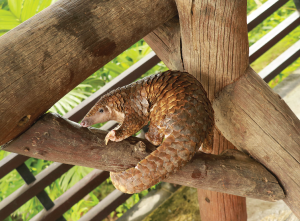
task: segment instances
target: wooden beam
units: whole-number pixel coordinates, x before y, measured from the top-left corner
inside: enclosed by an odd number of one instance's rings
[[[65,119],[58,115],[54,114],[46,114],[28,130],[16,139],[3,147],[4,150],[14,152],[28,156],[52,161],[54,160],[63,163],[85,166],[108,171],[122,171],[134,166],[140,161],[157,148],[144,139],[131,137],[121,142],[109,142],[107,146],[104,143],[104,138],[108,132],[93,128],[83,128],[75,123]],[[280,186],[274,177],[261,165],[245,155],[237,151],[230,151],[220,156],[201,153],[196,154],[192,162],[190,162],[175,174],[171,175],[166,181],[172,183],[222,192],[272,201],[284,198],[284,194]]]
[[[215,111],[216,125],[226,138],[241,150],[247,153],[260,162],[278,178],[286,193],[286,197],[284,200],[298,218],[300,218],[300,153],[300,121],[281,98],[278,94],[274,93],[270,87],[249,67],[244,75],[237,81],[223,89],[222,93],[214,100],[213,105]]]
[[[130,46],[157,27],[177,14],[176,7],[173,0],[143,0],[139,1],[127,0],[104,1],[100,0],[90,1],[79,0],[75,1],[62,0],[57,2],[7,33],[0,37],[0,117],[0,145],[4,144],[23,132],[56,102],[67,93],[86,78]]]

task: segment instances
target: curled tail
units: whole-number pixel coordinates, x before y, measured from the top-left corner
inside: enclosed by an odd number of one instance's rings
[[[148,156],[137,164],[137,166],[118,173],[111,172],[110,175],[114,186],[121,191],[127,193],[136,193],[149,188],[162,180],[167,177],[172,173],[175,172],[187,163],[192,157],[196,151],[197,144],[189,139],[181,135],[176,132],[171,133],[159,147]]]

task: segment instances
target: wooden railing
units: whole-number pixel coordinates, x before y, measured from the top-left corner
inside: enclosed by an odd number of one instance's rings
[[[63,214],[75,204],[109,177],[109,173],[96,169],[89,174],[68,190],[53,202],[51,200],[44,190],[49,185],[74,166],[58,163],[54,163],[35,177],[32,174],[24,163],[28,157],[12,153],[0,162],[0,178],[2,178],[15,168],[24,180],[26,184],[9,196],[0,202],[0,221],[4,219],[34,196],[37,197],[45,209],[30,220],[65,220]],[[103,87],[64,116],[65,117],[77,122],[82,119],[87,112],[96,102],[101,96],[112,90],[130,83],[138,78],[147,71],[156,65],[161,60],[152,52],[146,56]],[[250,47],[249,54],[250,64],[254,61],[300,24],[300,17],[298,12],[295,12],[267,34]],[[259,74],[267,83],[285,68],[297,59],[300,55],[300,40],[299,40],[261,71]],[[124,194],[116,189],[79,220],[102,220],[113,211],[129,197],[129,194]],[[249,32],[266,18],[285,4],[288,0],[269,0],[254,12],[249,15],[247,20]],[[109,122],[100,129],[108,130],[114,127],[114,123]],[[294,1],[299,12],[300,7],[300,0],[294,0]]]

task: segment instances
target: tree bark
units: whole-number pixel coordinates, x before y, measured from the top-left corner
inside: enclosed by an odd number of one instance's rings
[[[108,132],[93,128],[84,128],[73,122],[54,114],[45,114],[42,118],[37,121],[33,126],[19,137],[3,147],[5,151],[10,151],[32,157],[69,164],[78,165],[109,171],[122,171],[134,166],[140,161],[157,148],[144,139],[132,137],[121,142],[110,142],[105,146],[104,139]],[[253,160],[243,153],[236,150],[228,150],[219,156],[200,153],[196,154],[193,160],[176,173],[163,181],[187,186],[212,190],[271,201],[275,201],[283,198],[284,194],[280,186],[274,177],[261,165]]]
[[[246,16],[246,0],[240,1],[235,1],[209,0],[205,1],[195,0],[176,0],[180,22],[180,27],[176,18],[162,25],[144,38],[147,42],[166,65],[171,69],[175,69],[188,72],[196,77],[202,84],[206,90],[211,102],[223,87],[235,81],[241,76],[249,65],[248,52],[249,51]],[[246,210],[246,202],[245,198],[234,196],[198,189],[199,200],[201,217],[203,221],[208,220],[231,220],[241,221],[247,219]],[[229,148],[233,149],[235,147],[229,142],[215,129],[213,154],[219,154],[224,150]],[[212,200],[207,200],[209,196]],[[218,198],[223,200],[213,200]]]
[[[63,0],[57,2],[4,35],[0,39],[0,126],[0,145],[4,144],[29,128],[36,119],[44,113],[63,96],[94,72],[161,24],[175,16],[177,12],[174,0],[142,0],[138,1],[130,0],[120,1],[122,0],[109,1],[97,0],[89,1],[79,0],[73,1]]]

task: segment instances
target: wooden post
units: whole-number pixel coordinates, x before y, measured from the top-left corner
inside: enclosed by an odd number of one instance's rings
[[[161,26],[145,38],[147,42],[170,69],[176,69],[186,71],[195,76],[202,84],[206,90],[211,101],[212,101],[222,88],[236,80],[243,75],[249,64],[248,55],[248,41],[246,15],[246,0],[238,1],[209,0],[205,1],[199,0],[176,0],[180,22],[180,34],[178,22],[176,25],[176,18]],[[219,220],[222,221],[243,221],[247,219],[245,198],[204,190],[198,189],[199,200],[201,217],[203,221]],[[218,154],[228,148],[232,149],[235,147],[229,142],[215,129],[213,154]]]

